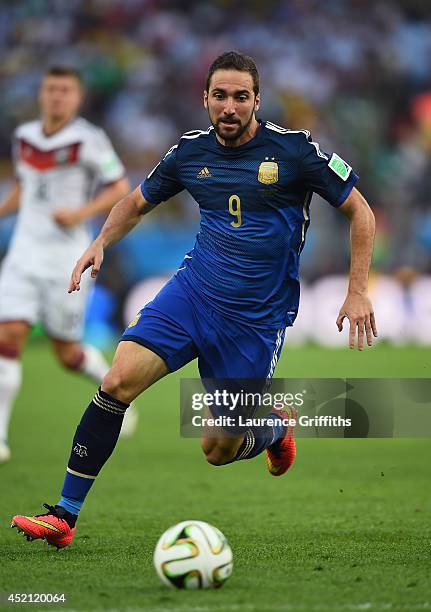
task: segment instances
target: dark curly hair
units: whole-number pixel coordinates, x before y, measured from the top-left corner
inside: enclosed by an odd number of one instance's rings
[[[224,53],[216,58],[211,65],[209,69],[206,81],[206,91],[209,91],[211,78],[216,70],[235,70],[243,72],[247,72],[252,76],[253,84],[253,90],[256,96],[259,92],[259,74],[253,58],[244,54],[234,51],[230,51]]]

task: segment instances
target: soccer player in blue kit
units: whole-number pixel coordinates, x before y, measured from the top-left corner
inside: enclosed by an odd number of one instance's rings
[[[130,403],[153,383],[197,357],[200,376],[205,379],[271,379],[283,343],[285,328],[294,323],[299,303],[298,265],[310,220],[309,205],[314,191],[350,219],[351,263],[348,292],[336,322],[341,332],[345,316],[350,322],[349,345],[363,350],[364,336],[369,346],[377,332],[372,305],[367,294],[368,275],[374,238],[374,216],[364,198],[354,186],[359,176],[337,154],[324,152],[306,130],[290,130],[255,118],[260,104],[258,71],[252,58],[236,52],[226,52],[215,60],[209,70],[203,101],[212,125],[208,130],[187,132],[166,154],[139,187],[115,205],[98,237],[80,258],[72,274],[69,292],[79,290],[82,272],[91,267],[95,278],[103,261],[104,249],[122,238],[154,207],[186,189],[200,206],[201,224],[193,250],[186,255],[178,270],[151,303],[147,304],[125,330],[110,370],[84,414],[75,433],[61,497],[55,506],[44,504],[49,512],[34,516],[15,516],[12,522],[31,539],[44,539],[59,549],[70,544],[76,529],[76,520],[87,493],[116,445],[123,417]],[[279,477],[291,466],[295,455],[293,433],[281,424],[260,428],[259,435],[251,428],[237,436],[202,437],[202,448],[208,462],[216,466],[252,458],[265,451],[269,473]]]

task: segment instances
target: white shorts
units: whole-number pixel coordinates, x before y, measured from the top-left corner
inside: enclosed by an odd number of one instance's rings
[[[67,293],[68,281],[62,280],[36,278],[30,273],[25,273],[6,260],[2,266],[0,274],[0,321],[25,321],[32,325],[40,322],[48,335],[52,338],[67,341],[78,341],[82,338],[84,322],[86,302],[90,285],[88,274],[84,277],[80,292]]]

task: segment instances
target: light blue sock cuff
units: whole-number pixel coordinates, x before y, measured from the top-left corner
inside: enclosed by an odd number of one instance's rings
[[[56,504],[62,507],[69,512],[75,515],[78,515],[83,504],[84,503],[77,500],[62,496],[60,500],[60,501]]]

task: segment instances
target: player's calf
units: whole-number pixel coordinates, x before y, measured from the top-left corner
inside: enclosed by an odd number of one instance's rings
[[[215,466],[221,466],[230,463],[235,460],[238,451],[243,441],[244,436],[232,438],[224,437],[226,438],[217,438],[203,437],[201,441],[201,447],[206,457],[207,462]]]
[[[84,360],[84,353],[79,343],[77,342],[65,342],[57,340],[53,340],[52,344],[55,354],[59,362],[64,368],[79,371],[81,365]]]
[[[244,436],[238,437],[216,437],[212,438],[208,436],[202,437],[201,446],[209,463],[216,466],[225,465],[236,461],[254,458],[266,450],[266,463],[268,471],[273,475],[283,475],[291,466],[295,458],[296,450],[293,434],[293,428],[285,425],[296,413],[274,410],[265,417],[259,419],[260,424],[247,429]]]
[[[52,339],[52,344],[54,352],[61,365],[67,369],[83,374],[99,385],[108,371],[109,367],[101,351],[90,345],[83,345],[75,341],[64,341],[56,339]]]

